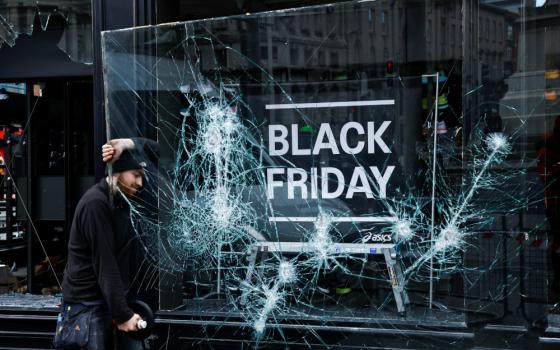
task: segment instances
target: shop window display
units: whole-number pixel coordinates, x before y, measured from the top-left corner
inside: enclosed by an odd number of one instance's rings
[[[277,337],[292,341],[285,331],[291,327],[313,330],[343,322],[349,327],[376,322],[392,324],[455,325],[505,319],[513,304],[525,311],[511,322],[538,324],[554,313],[556,286],[556,171],[555,149],[557,117],[558,27],[532,19],[559,9],[551,0],[545,7],[514,2],[501,7],[488,0],[474,5],[397,1],[393,2],[354,2],[104,32],[103,39],[107,125],[109,137],[146,137],[159,141],[159,159],[147,158],[146,185],[141,196],[131,202],[133,222],[148,259],[137,288],[159,288],[159,314],[248,330],[258,340]],[[489,23],[504,23],[508,40],[490,40]],[[356,30],[371,27],[372,14],[379,14],[382,31]],[[543,27],[548,29],[540,41],[533,40]],[[326,343],[320,333],[310,343]],[[315,23],[311,36],[303,31]]]

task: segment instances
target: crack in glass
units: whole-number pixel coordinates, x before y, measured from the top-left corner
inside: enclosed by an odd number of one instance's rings
[[[508,297],[529,272],[512,273],[503,281],[490,281],[504,263],[518,259],[524,247],[513,242],[519,231],[492,232],[496,226],[530,207],[542,204],[545,189],[523,164],[532,161],[524,149],[528,121],[535,115],[544,97],[522,111],[511,102],[483,102],[488,83],[454,82],[464,63],[454,60],[444,72],[428,66],[424,72],[406,75],[386,70],[385,61],[365,54],[356,39],[381,11],[381,30],[391,9],[376,1],[342,4],[105,32],[102,38],[106,70],[107,115],[112,137],[156,137],[161,147],[160,158],[148,167],[145,198],[131,200],[132,221],[155,271],[171,273],[183,290],[179,295],[185,305],[160,304],[161,309],[186,310],[193,301],[199,305],[216,298],[232,318],[241,318],[257,342],[278,336],[288,342],[287,324],[309,331],[318,344],[329,344],[315,329],[313,322],[331,326],[336,322],[390,322],[399,331],[398,313],[417,325],[440,318],[450,323],[462,319],[464,310],[484,315],[492,305]],[[443,283],[452,279],[461,291],[454,297],[441,290]],[[497,126],[488,104],[509,117]],[[538,236],[546,224],[542,222],[523,234]],[[476,107],[458,106],[451,98],[476,102]],[[307,41],[298,42],[292,33],[295,23]],[[488,238],[496,239],[495,252],[487,249]],[[417,310],[428,306],[432,315]],[[391,56],[397,57],[399,48],[392,48]]]

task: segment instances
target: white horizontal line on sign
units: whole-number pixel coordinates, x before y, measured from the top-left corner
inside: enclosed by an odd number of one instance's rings
[[[334,102],[312,103],[305,103],[283,104],[269,104],[264,107],[268,110],[277,109],[293,109],[316,108],[324,108],[341,107],[364,106],[375,106],[394,105],[396,100],[392,99],[390,100],[379,100],[357,101],[346,101]]]
[[[389,249],[394,247],[394,244],[390,243],[375,244],[353,243],[336,243],[329,247],[330,253],[371,254],[383,254],[383,249]],[[277,252],[290,252],[297,253],[312,252],[317,250],[313,243],[307,242],[257,242],[260,251]]]
[[[333,222],[393,222],[397,220],[397,217],[382,216],[380,217],[328,217]],[[317,217],[269,217],[269,222],[313,222],[317,221]]]

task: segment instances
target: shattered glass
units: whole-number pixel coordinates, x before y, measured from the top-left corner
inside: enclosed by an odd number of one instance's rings
[[[45,295],[22,294],[18,293],[6,293],[4,294],[0,294],[0,307],[7,309],[11,308],[18,309],[45,309],[49,308],[57,310],[59,308],[61,301],[60,297]]]
[[[549,143],[559,106],[552,97],[557,90],[558,64],[551,52],[558,52],[554,31],[543,39],[544,57],[530,58],[531,24],[524,23],[528,12],[537,17],[558,9],[526,7],[520,2],[500,8],[489,0],[464,7],[463,2],[361,1],[348,3],[103,32],[107,128],[110,138],[146,138],[158,141],[160,157],[140,156],[146,162],[144,187],[139,196],[130,199],[132,222],[153,272],[142,280],[143,288],[160,288],[159,316],[203,327],[236,327],[249,332],[257,343],[271,338],[295,342],[291,329],[302,329],[313,336],[301,340],[310,346],[330,344],[322,332],[348,326],[348,332],[384,324],[403,332],[408,326],[456,328],[468,333],[464,325],[491,322],[520,325],[545,321],[555,299],[548,296],[555,250],[553,215],[545,221],[545,200],[551,202],[555,179],[547,172],[553,164],[541,156]]]
[[[22,34],[30,35],[33,33],[36,15],[43,31],[47,29],[51,16],[59,16],[64,19],[65,24],[63,33],[58,43],[58,48],[64,52],[74,61],[92,65],[93,59],[92,27],[91,14],[91,1],[82,0],[49,1],[23,0],[18,2],[6,1],[0,1],[0,46],[5,45],[12,46],[16,45],[17,39]]]

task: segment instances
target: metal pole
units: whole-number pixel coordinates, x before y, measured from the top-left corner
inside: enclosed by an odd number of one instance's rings
[[[27,292],[32,294],[34,272],[33,257],[33,230],[32,221],[34,212],[32,200],[33,194],[33,160],[31,136],[33,128],[31,121],[31,95],[33,90],[31,83],[26,83],[26,107],[27,129],[25,137],[26,141],[27,169],[27,191],[24,206],[28,207],[27,228]]]
[[[433,244],[435,221],[435,200],[436,178],[437,152],[437,135],[438,113],[439,91],[439,72],[435,73],[436,81],[436,85],[435,108],[434,116],[433,133],[434,136],[433,141],[433,151],[432,174],[432,190],[431,213],[432,218],[430,232],[430,275],[429,279],[430,283],[429,288],[429,308],[432,309],[433,299]]]
[[[12,161],[12,148],[11,129],[9,125],[4,128],[5,131],[6,151],[4,155],[4,163],[6,168],[5,173],[5,193],[6,197],[5,202],[5,223],[6,241],[11,242],[13,235],[12,224],[13,226],[13,205],[14,203],[12,199],[13,189],[13,182],[12,173],[10,168]]]
[[[109,111],[108,98],[105,97],[109,94],[108,83],[108,78],[104,73],[102,77],[103,83],[101,90],[103,94],[102,98],[104,102],[103,104],[104,110],[103,116],[105,121],[106,140],[107,144],[111,139],[111,128],[109,116]],[[109,201],[111,208],[113,205],[113,193],[114,191],[112,178],[113,174],[112,164],[113,163],[109,162],[106,164],[107,168],[107,173],[109,181]],[[105,65],[106,61],[105,57],[105,53],[103,50],[101,53],[101,58],[102,72],[108,72],[107,68]],[[104,36],[102,32],[100,40],[102,48],[104,41]]]
[[[107,28],[106,19],[106,6],[107,1],[101,0],[91,0],[92,20],[93,61],[93,111],[94,149],[97,154],[106,140],[106,136],[104,132],[106,128],[104,121],[104,101],[103,76],[101,38],[101,31]],[[105,176],[104,164],[99,156],[94,156],[94,167],[95,181],[98,181]],[[121,12],[119,19],[126,17]]]

